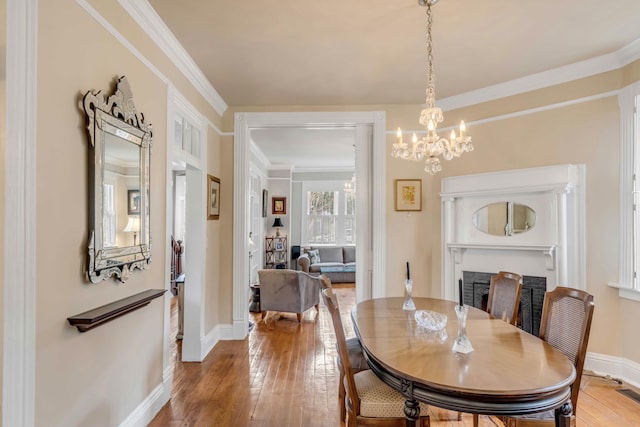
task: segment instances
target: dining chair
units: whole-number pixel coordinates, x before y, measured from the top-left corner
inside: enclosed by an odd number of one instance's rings
[[[369,369],[369,367],[364,356],[360,342],[356,336],[346,339],[348,355],[354,374],[363,370]],[[340,420],[345,422],[346,416],[346,407],[345,403],[346,393],[344,382],[345,374],[342,362],[338,351],[337,363],[339,371],[339,384],[338,397],[340,408]],[[332,289],[332,281],[325,275],[319,275],[323,289]]]
[[[523,279],[521,275],[505,271],[501,271],[497,274],[492,276],[490,284],[486,310],[492,317],[500,319],[515,326],[517,325],[520,302],[520,297],[523,284]],[[473,414],[473,426],[478,427],[479,423],[479,414]],[[461,413],[457,419],[461,419]]]
[[[513,325],[517,325],[519,305],[523,282],[522,276],[515,273],[501,271],[497,274],[492,276],[489,291],[486,311],[493,317],[501,319]]]
[[[393,389],[380,380],[370,369],[354,373],[348,355],[348,350],[337,300],[335,294],[331,288],[322,289],[322,298],[330,314],[336,338],[339,356],[342,361],[345,376],[344,381],[346,389],[347,426],[351,427],[360,426],[404,426],[406,422],[404,411],[406,398],[399,392]],[[420,413],[419,426],[424,427],[429,427],[430,421],[427,411],[429,407],[425,404],[420,403]]]
[[[574,365],[577,377],[571,387],[571,401],[573,408],[572,425],[575,425],[575,418],[582,373],[585,359],[594,307],[593,296],[584,291],[566,287],[557,287],[553,290],[546,292],[543,304],[539,337],[550,344],[568,357]],[[506,417],[504,421],[505,427],[524,427],[547,426],[555,425],[555,415],[553,410],[542,413],[512,417]]]

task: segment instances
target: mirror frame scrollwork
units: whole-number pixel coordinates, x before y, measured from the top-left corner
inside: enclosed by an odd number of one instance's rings
[[[145,122],[144,115],[136,110],[128,80],[124,76],[119,78],[114,93],[107,97],[102,91],[85,93],[83,104],[86,115],[90,146],[89,161],[90,192],[89,199],[89,232],[87,270],[88,279],[94,284],[114,276],[121,282],[125,282],[133,269],[146,270],[151,260],[151,247],[149,206],[150,183],[149,174],[152,139],[152,125]],[[140,214],[139,240],[137,245],[122,247],[117,246],[105,247],[103,240],[103,187],[105,175],[105,134],[114,135],[139,147]]]

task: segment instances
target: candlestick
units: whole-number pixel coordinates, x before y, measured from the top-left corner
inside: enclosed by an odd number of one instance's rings
[[[462,306],[464,305],[463,298],[463,286],[462,279],[459,279],[458,286],[459,284],[459,305]]]

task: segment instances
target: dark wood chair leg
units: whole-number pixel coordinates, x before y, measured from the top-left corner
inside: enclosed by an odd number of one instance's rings
[[[344,370],[342,364],[338,360],[339,374],[339,397],[338,395],[339,400],[340,410],[340,420],[345,422],[346,416],[346,404],[345,400],[346,392],[344,385],[344,379],[345,375]]]
[[[478,427],[479,423],[479,415],[477,414],[473,414],[473,425],[474,427]]]
[[[300,313],[296,313],[297,317],[299,323],[301,323],[302,318],[302,314]]]
[[[264,320],[267,313],[266,311],[262,311],[261,314],[261,320]]]

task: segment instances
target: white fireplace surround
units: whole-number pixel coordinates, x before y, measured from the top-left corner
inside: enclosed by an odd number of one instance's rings
[[[444,178],[441,186],[442,218],[442,284],[441,294],[446,299],[457,301],[459,297],[457,284],[464,270],[494,273],[501,271],[509,271],[528,276],[546,277],[548,291],[559,285],[585,289],[585,212],[584,195],[585,165],[558,165],[553,166]],[[475,227],[472,220],[474,213],[483,207],[492,203],[509,201],[530,206],[536,213],[536,224],[526,232],[509,236],[497,236],[486,234]]]

